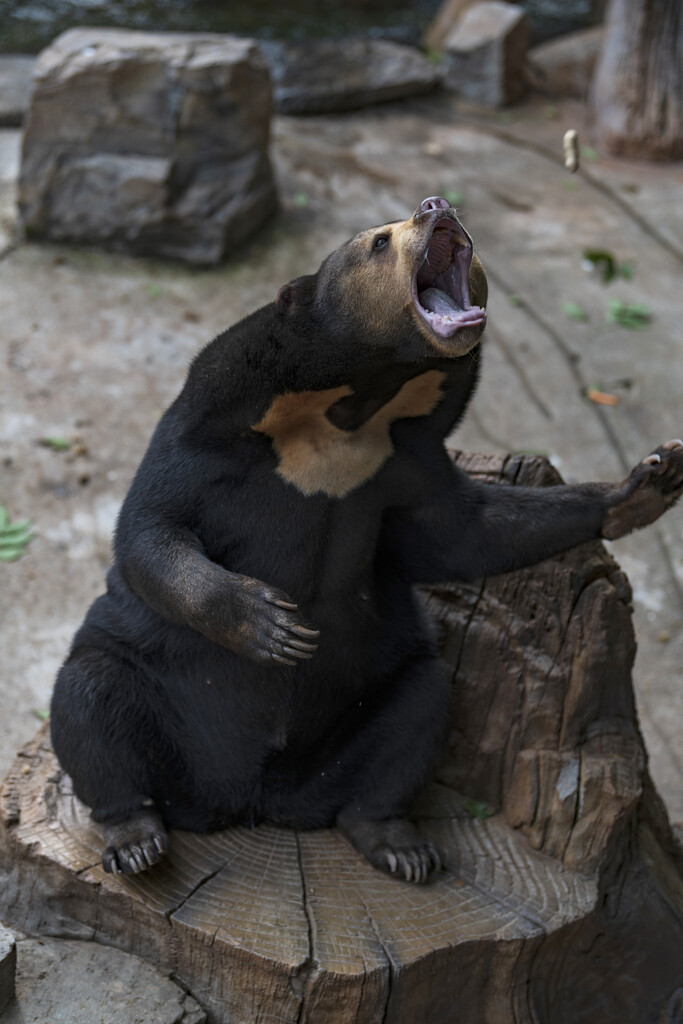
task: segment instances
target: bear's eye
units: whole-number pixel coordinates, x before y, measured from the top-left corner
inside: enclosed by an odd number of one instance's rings
[[[389,236],[383,235],[375,237],[373,244],[373,250],[379,250],[383,249],[387,245],[388,245],[390,240]]]

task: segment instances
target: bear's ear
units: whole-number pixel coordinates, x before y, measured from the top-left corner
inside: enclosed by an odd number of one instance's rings
[[[294,279],[279,290],[276,301],[277,308],[284,313],[293,313],[312,300],[315,289],[315,275],[307,275]]]

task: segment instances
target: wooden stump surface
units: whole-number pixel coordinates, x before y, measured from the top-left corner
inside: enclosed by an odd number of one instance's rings
[[[369,866],[336,831],[300,832],[272,827],[236,828],[206,836],[173,832],[170,855],[150,872],[134,877],[107,876],[100,866],[101,833],[75,796],[51,749],[46,727],[20,752],[0,792],[0,914],[33,933],[95,939],[144,956],[175,974],[207,1010],[210,1021],[237,1024],[280,1021],[295,1024],[438,1024],[571,1022],[546,1000],[547,951],[603,934],[605,893],[617,850],[622,863],[632,842],[648,781],[629,675],[635,647],[630,623],[628,583],[602,545],[594,543],[525,571],[466,586],[433,587],[424,597],[441,630],[444,656],[453,667],[456,702],[449,756],[415,810],[422,831],[446,852],[447,869],[421,888],[381,874]],[[548,485],[559,479],[543,459],[457,455],[459,463],[475,476],[511,484]],[[669,986],[673,969],[664,955],[658,991],[641,997],[648,1006]],[[599,1022],[608,1019],[599,970],[586,1006],[604,1006]]]

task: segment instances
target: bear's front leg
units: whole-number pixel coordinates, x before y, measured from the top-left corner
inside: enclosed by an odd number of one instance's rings
[[[206,557],[197,539],[188,531],[154,523],[145,530],[125,531],[120,529],[116,545],[117,563],[122,577],[130,589],[148,605],[169,621],[191,627],[215,642],[243,656],[262,663],[296,664],[299,660],[311,658],[317,649],[318,631],[304,624],[297,604],[284,592],[257,579],[230,571]]]
[[[427,584],[450,580],[470,580],[525,568],[591,540],[618,538],[634,529],[651,524],[683,494],[683,442],[672,439],[640,462],[622,484],[596,483],[531,487],[484,483],[470,478],[444,456],[442,472],[436,478],[433,496],[411,509],[398,509],[386,518],[382,555],[388,565],[411,582]]]
[[[675,439],[662,445],[635,467],[625,481],[615,491],[613,502],[606,512],[602,528],[602,537],[611,540],[624,536],[633,530],[650,524],[660,517],[683,494],[683,441]]]

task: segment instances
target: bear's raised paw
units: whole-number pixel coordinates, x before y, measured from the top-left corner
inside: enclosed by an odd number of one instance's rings
[[[673,439],[660,446],[638,464],[617,491],[616,499],[606,513],[602,529],[602,536],[606,539],[615,539],[653,522],[678,500],[683,492],[683,440]]]

